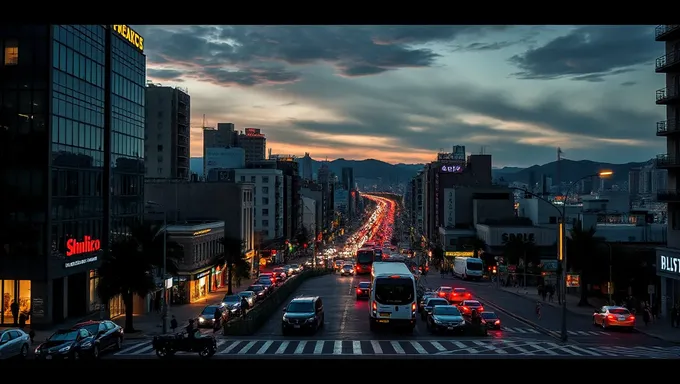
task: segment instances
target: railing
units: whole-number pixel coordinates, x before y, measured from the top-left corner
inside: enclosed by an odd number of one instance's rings
[[[667,88],[660,89],[656,91],[656,102],[658,103],[665,102],[669,101],[669,100],[677,97],[678,95],[677,89],[674,87],[665,87]]]
[[[655,38],[658,39],[663,36],[679,29],[680,25],[660,25],[655,28]]]
[[[655,162],[657,167],[661,167],[676,166],[680,165],[680,161],[677,157],[666,154],[661,154],[656,156]]]
[[[680,201],[680,190],[674,189],[676,190],[661,190],[657,192],[657,201],[661,202],[668,201]]]
[[[675,119],[669,119],[671,120],[666,120],[657,122],[657,135],[663,135],[669,133],[676,132],[678,131],[678,127],[677,120]]]
[[[677,51],[672,51],[656,59],[656,71],[659,71],[676,64],[680,61],[680,55]]]

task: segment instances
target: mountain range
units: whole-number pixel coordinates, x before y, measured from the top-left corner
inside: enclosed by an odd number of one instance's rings
[[[326,162],[312,159],[312,170],[315,175],[323,163],[327,163],[330,170],[340,176],[342,168],[347,167],[354,168],[354,178],[376,179],[380,178],[384,181],[394,183],[407,181],[414,176],[423,168],[424,164],[390,164],[376,159],[356,160],[348,160],[342,158]],[[588,160],[582,160],[578,161],[563,159],[560,166],[560,181],[573,181],[597,172],[601,170],[607,170],[615,172],[611,179],[615,182],[628,181],[628,172],[633,168],[642,167],[653,162],[651,161],[637,163],[615,164],[596,162]],[[556,180],[557,176],[557,161],[541,165],[534,165],[528,168],[514,167],[493,168],[492,173],[494,179],[503,179],[508,182],[516,182],[529,183],[532,178],[537,183],[543,174]],[[191,171],[202,175],[203,162],[202,158],[191,158]]]

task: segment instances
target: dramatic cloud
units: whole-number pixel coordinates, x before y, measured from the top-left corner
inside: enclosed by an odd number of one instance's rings
[[[665,143],[654,136],[655,121],[663,119],[664,109],[654,105],[653,91],[663,86],[663,77],[653,73],[653,69],[646,65],[662,53],[663,45],[654,42],[652,27],[638,26],[537,27],[475,26],[140,26],[136,29],[146,38],[148,78],[161,82],[181,82],[190,89],[195,127],[200,116],[207,115],[209,122],[234,122],[240,130],[249,125],[264,129],[273,152],[300,154],[310,151],[314,157],[374,158],[403,163],[429,161],[437,151],[461,143],[473,151],[481,147],[493,154],[496,165],[529,165],[553,160],[556,146],[561,146],[573,158],[589,158],[600,161],[621,162],[645,160],[662,151]],[[192,154],[202,154],[200,135],[192,136]]]

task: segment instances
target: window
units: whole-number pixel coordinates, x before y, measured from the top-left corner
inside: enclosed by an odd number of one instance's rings
[[[157,160],[159,163],[163,162],[163,156],[158,156]]]
[[[251,176],[250,181],[252,182],[250,183],[255,183],[256,181],[256,176]]]
[[[245,182],[245,176],[240,176],[240,180],[241,182]]]
[[[158,152],[162,152],[163,150],[163,145],[159,145],[158,144],[157,149]]]
[[[163,170],[162,168],[157,168],[157,172],[158,174],[162,174]]]
[[[262,209],[262,216],[268,216],[268,209]]]
[[[269,193],[268,188],[269,187],[262,187],[262,192],[263,194],[267,194]]]
[[[9,40],[5,42],[4,55],[4,65],[10,66],[13,65],[18,65],[19,54],[18,47],[18,42],[15,40]]]
[[[269,198],[267,197],[263,197],[262,200],[262,204],[264,205],[268,205],[269,203]]]
[[[262,178],[262,182],[265,183],[269,183],[269,177],[267,176],[263,176]]]
[[[269,225],[269,221],[267,220],[262,220],[262,226],[264,227],[268,227]]]

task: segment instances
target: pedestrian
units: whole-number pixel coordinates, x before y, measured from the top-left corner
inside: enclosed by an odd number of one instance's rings
[[[537,301],[536,303],[536,307],[535,309],[538,320],[541,320],[542,315],[541,314],[541,307],[542,307],[541,303]]]
[[[241,311],[241,315],[245,318],[246,314],[249,309],[249,304],[246,298],[242,296],[240,306]]]
[[[13,323],[16,327],[18,325],[19,307],[18,302],[17,304],[15,300],[13,300],[10,306],[10,310],[13,318]]]
[[[35,332],[32,328],[29,333],[29,336],[31,345],[33,345],[35,336]]]
[[[652,321],[652,322],[656,322],[658,320],[659,312],[659,308],[657,303],[655,301],[653,304],[652,302],[650,309],[651,309]]]
[[[175,317],[175,315],[172,315],[171,321],[170,324],[172,332],[175,333],[177,326],[178,328],[178,323]]]
[[[22,312],[19,316],[19,328],[23,330],[25,328],[27,320],[27,316],[26,314]]]
[[[651,320],[651,312],[649,307],[646,303],[645,306],[643,309],[643,320],[645,324],[645,326],[648,326]]]
[[[549,302],[554,302],[554,298],[555,288],[553,285],[550,285],[548,288]]]

